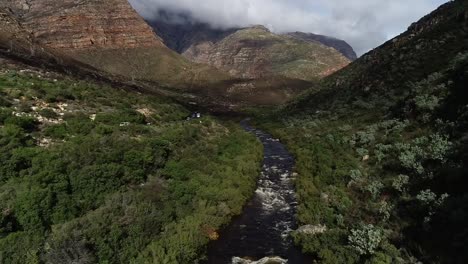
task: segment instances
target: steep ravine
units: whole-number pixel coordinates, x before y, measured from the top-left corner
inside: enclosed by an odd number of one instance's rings
[[[309,258],[301,253],[293,244],[290,232],[297,228],[295,216],[297,203],[295,197],[293,181],[294,174],[292,172],[295,162],[293,157],[279,140],[264,132],[249,126],[246,119],[241,124],[245,130],[255,134],[264,146],[264,155],[263,166],[256,191],[253,198],[246,206],[242,215],[235,219],[221,234],[220,239],[209,245],[207,264],[217,264],[232,263],[236,264],[253,263],[282,263],[297,264],[311,262]]]

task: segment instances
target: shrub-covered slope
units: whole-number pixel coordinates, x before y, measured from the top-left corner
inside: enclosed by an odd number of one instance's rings
[[[277,122],[265,121],[264,125],[285,140],[297,157],[297,190],[299,202],[298,216],[302,225],[311,225],[316,232],[295,232],[295,239],[305,252],[312,254],[322,263],[447,263],[467,263],[468,257],[465,249],[468,242],[468,188],[467,140],[468,116],[468,6],[467,1],[453,1],[442,6],[437,10],[411,26],[407,32],[369,53],[341,71],[323,81],[319,88],[309,92],[281,112]]]
[[[184,119],[190,112],[167,99],[125,91],[119,87],[87,80],[79,80],[1,60],[0,75],[0,263],[194,263],[203,258],[204,246],[211,240],[217,238],[217,230],[229,222],[231,217],[240,213],[242,206],[253,192],[261,158],[261,146],[254,137],[244,132],[236,125],[221,123],[209,117],[190,121]]]

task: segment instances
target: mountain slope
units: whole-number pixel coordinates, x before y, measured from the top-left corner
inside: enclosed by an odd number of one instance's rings
[[[2,49],[7,50],[14,52],[16,49],[19,52],[29,51],[30,43],[32,42],[31,37],[21,25],[13,16],[10,11],[6,10],[0,13],[0,44]]]
[[[267,105],[283,103],[310,85],[306,82],[270,76],[257,81],[243,80],[233,80],[230,75],[208,65],[194,63],[166,47],[152,30],[124,0],[100,1],[65,1],[55,2],[44,0],[31,2],[19,1],[0,2],[5,11],[3,17],[5,25],[2,29],[5,33],[0,40],[0,47],[5,54],[19,56],[33,64],[58,64],[67,71],[72,68],[86,69],[90,74],[94,74],[115,80],[141,86],[146,90],[179,98],[184,101],[203,103],[220,108],[229,108],[244,105]],[[16,50],[9,50],[13,43]],[[7,19],[16,22],[10,24]],[[196,38],[203,38],[203,34]]]
[[[298,218],[305,227],[300,230],[323,230],[319,232],[294,232],[296,243],[322,263],[431,263],[461,264],[468,262],[468,256],[464,248],[468,240],[467,178],[468,172],[467,154],[468,102],[467,86],[468,80],[468,1],[452,1],[410,26],[408,31],[367,54],[337,73],[323,80],[316,88],[275,114],[278,118],[269,115],[262,123],[288,144],[297,157],[297,192],[299,197]]]
[[[465,14],[462,8],[456,8],[457,5],[462,5],[464,1],[455,1],[456,4],[445,5],[410,26],[407,31],[384,44],[380,47],[362,56],[356,61],[338,73],[326,79],[323,86],[325,90],[322,94],[333,94],[339,97],[344,96],[349,97],[358,95],[367,96],[374,94],[393,93],[402,93],[408,87],[402,86],[402,82],[416,82],[447,66],[454,57],[467,48]],[[303,110],[314,104],[308,104],[313,98],[317,98],[312,91],[310,95],[296,101],[297,106]]]
[[[127,1],[123,0],[100,1],[88,0],[73,1],[75,0],[58,1],[42,0],[30,2],[18,0],[0,3],[0,7],[9,8],[24,28],[33,35],[35,44],[61,55],[70,57],[80,62],[115,75],[137,80],[151,81],[164,85],[186,88],[194,85],[195,79],[203,83],[217,82],[229,77],[212,68],[193,64],[166,47],[147,24],[133,9]]]
[[[337,50],[350,60],[353,61],[357,59],[357,55],[352,47],[346,42],[342,40],[327,36],[319,35],[311,33],[297,32],[286,33],[285,35],[305,41],[318,42],[329,47],[335,48]]]
[[[149,20],[150,24],[168,47],[182,54],[192,46],[198,45],[204,42],[210,42],[215,43],[221,40],[231,34],[243,28],[230,28],[226,29],[213,27],[207,23],[200,22],[193,18],[190,14],[173,12],[166,10],[159,10],[155,17]],[[317,42],[329,47],[336,49],[353,62],[357,57],[352,47],[344,41],[332,37],[308,33],[297,32],[285,34],[301,40],[312,42]]]
[[[312,80],[326,76],[347,65],[350,61],[335,50],[317,43],[311,43],[284,37],[274,34],[264,27],[258,26],[239,30],[232,34],[215,43],[209,42],[202,42],[186,50],[183,55],[193,61],[208,64],[220,69],[228,72],[233,76],[245,78],[258,78],[273,75],[279,75],[291,78],[306,80]]]
[[[205,23],[197,22],[190,16],[185,14],[171,12],[164,10],[159,10],[159,12],[156,19],[149,20],[148,22],[159,36],[163,39],[164,43],[170,48],[178,53],[182,54],[193,45],[196,45],[202,42],[216,42],[240,29],[237,28],[229,29],[216,29]]]
[[[254,136],[245,132],[237,125],[221,122],[207,115],[200,119],[188,121],[184,118],[191,114],[189,110],[164,97],[138,93],[126,85],[61,74],[49,69],[31,67],[0,56],[0,264],[46,263],[51,264],[76,263],[161,263],[169,259],[171,263],[197,263],[203,258],[205,247],[221,227],[227,224],[233,216],[241,213],[243,205],[253,193],[262,157],[261,145]],[[180,251],[180,243],[184,244],[184,251]]]
[[[185,57],[194,62],[208,64],[231,74],[231,76],[243,78],[258,78],[278,74],[290,78],[309,80],[323,77],[330,74],[346,65],[349,61],[338,53],[335,48],[338,47],[353,59],[352,55],[353,51],[351,47],[344,42],[328,37],[310,34],[308,38],[293,37],[288,35],[278,35],[261,26],[246,28],[216,29],[206,23],[199,22],[188,14],[160,10],[156,17],[149,22],[168,47],[180,53]],[[312,36],[316,36],[315,40],[311,40]]]

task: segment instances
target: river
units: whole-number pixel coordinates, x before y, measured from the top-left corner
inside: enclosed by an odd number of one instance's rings
[[[245,130],[255,134],[264,145],[264,155],[263,166],[256,191],[253,197],[245,207],[242,215],[234,219],[232,223],[220,233],[220,239],[211,243],[208,248],[208,259],[207,264],[251,263],[247,260],[259,260],[274,256],[279,257],[275,263],[284,263],[293,264],[312,263],[311,259],[301,253],[293,244],[290,232],[297,228],[295,216],[297,203],[295,197],[292,172],[295,162],[293,157],[282,143],[265,132],[249,127],[247,119],[240,123]]]

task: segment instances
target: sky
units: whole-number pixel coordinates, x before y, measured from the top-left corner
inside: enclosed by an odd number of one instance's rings
[[[208,23],[217,28],[242,27],[253,25],[264,25],[274,32],[278,33],[298,31],[327,35],[347,41],[356,51],[360,55],[382,44],[386,41],[405,31],[411,23],[415,22],[442,4],[449,1],[445,0],[130,0],[130,2],[139,13],[147,19],[153,18],[158,14],[158,10],[163,9],[171,11],[189,13],[197,20]]]

